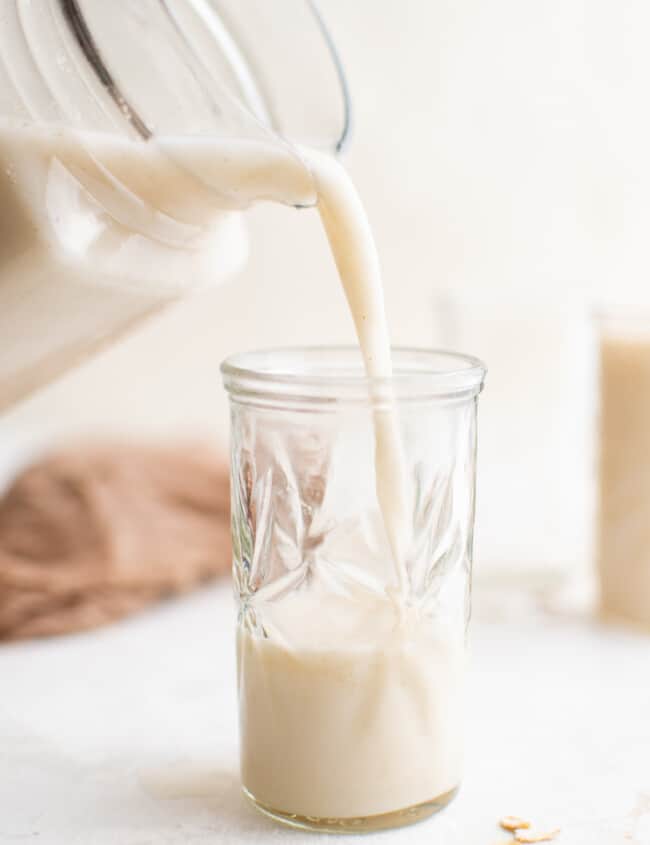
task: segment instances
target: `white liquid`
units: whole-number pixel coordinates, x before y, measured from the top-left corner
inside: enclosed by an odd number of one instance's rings
[[[462,762],[463,676],[463,646],[437,631],[431,623],[397,624],[392,601],[379,599],[360,602],[337,597],[298,592],[269,607],[263,621],[270,638],[258,638],[240,630],[238,642],[238,667],[242,741],[241,748],[242,782],[255,799],[269,808],[303,816],[344,819],[379,815],[423,803],[452,791],[460,782]]]
[[[308,160],[315,177],[318,194],[318,208],[340,276],[356,331],[367,374],[370,379],[391,379],[392,369],[389,331],[385,312],[382,281],[378,254],[366,214],[353,184],[340,164],[333,159],[312,154]],[[399,594],[404,597],[408,590],[405,557],[410,536],[409,522],[410,500],[406,483],[403,452],[398,430],[397,413],[390,408],[374,411],[375,464],[377,496],[387,534],[398,579]],[[390,388],[384,386],[373,390],[373,399],[391,404]]]

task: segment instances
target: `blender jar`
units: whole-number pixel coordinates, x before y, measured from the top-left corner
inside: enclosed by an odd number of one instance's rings
[[[225,0],[49,0],[6,0],[0,7],[0,410],[30,393],[185,293],[213,284],[236,271],[246,258],[246,239],[239,212],[257,197],[307,206],[315,200],[311,175],[283,134],[338,151],[348,134],[349,110],[345,80],[331,40],[314,5],[306,0],[284,0],[280,3]],[[232,150],[246,152],[246,167],[230,167]],[[278,169],[285,175],[277,186]]]

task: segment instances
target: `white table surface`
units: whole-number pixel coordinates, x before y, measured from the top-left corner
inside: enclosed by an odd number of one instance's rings
[[[174,845],[178,843],[312,843],[326,836],[284,830],[257,814],[239,794],[232,602],[229,585],[223,584],[90,634],[0,647],[0,843],[34,842],[43,845]],[[473,623],[466,779],[457,801],[441,814],[411,828],[364,836],[363,843],[427,843],[431,845],[491,845],[507,840],[495,823],[502,814],[519,814],[546,828],[561,827],[560,845],[650,844],[650,637],[603,628],[586,618],[534,614],[524,609],[506,614],[480,611]]]

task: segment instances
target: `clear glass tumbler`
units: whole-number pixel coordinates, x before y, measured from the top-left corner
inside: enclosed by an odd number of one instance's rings
[[[461,780],[463,740],[463,685],[466,629],[469,618],[475,475],[477,398],[486,372],[478,359],[439,351],[395,350],[393,379],[380,385],[366,380],[358,349],[315,348],[256,352],[233,356],[221,366],[231,406],[233,572],[238,603],[238,678],[242,783],[245,793],[262,812],[293,826],[338,832],[376,830],[417,821],[448,804]],[[405,557],[406,591],[401,588],[375,491],[375,423],[379,415],[394,415],[409,500],[409,540]]]

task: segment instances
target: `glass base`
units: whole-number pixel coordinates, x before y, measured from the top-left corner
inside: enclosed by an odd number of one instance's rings
[[[313,817],[287,813],[270,807],[258,801],[246,788],[242,787],[244,793],[255,808],[272,819],[285,825],[295,828],[317,832],[336,833],[366,833],[401,827],[419,822],[442,810],[453,800],[458,792],[459,786],[444,794],[430,800],[402,809],[383,814],[364,817],[342,818]]]

